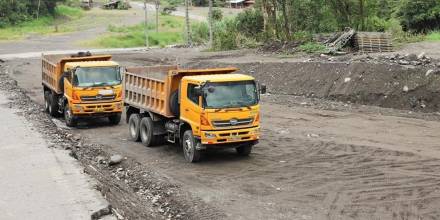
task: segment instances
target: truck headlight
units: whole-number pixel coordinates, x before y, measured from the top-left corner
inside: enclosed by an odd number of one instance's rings
[[[213,133],[205,133],[205,137],[209,139],[217,138],[215,137],[217,136]]]
[[[117,103],[116,103],[115,107],[118,109],[122,108],[121,107],[121,103],[119,102]]]
[[[82,111],[82,107],[79,105],[74,105],[73,107],[73,111],[77,112],[81,112]]]

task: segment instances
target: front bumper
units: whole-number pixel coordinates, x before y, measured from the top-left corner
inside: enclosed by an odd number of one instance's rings
[[[242,142],[255,142],[259,139],[260,133],[260,127],[258,126],[256,127],[247,128],[239,129],[228,130],[208,131],[201,131],[201,143],[204,145],[209,145],[230,144],[235,143],[239,144]]]
[[[71,108],[72,112],[75,116],[104,116],[111,115],[115,113],[122,113],[122,110],[123,106],[122,101],[117,101],[119,102],[100,103],[86,104],[71,104]]]

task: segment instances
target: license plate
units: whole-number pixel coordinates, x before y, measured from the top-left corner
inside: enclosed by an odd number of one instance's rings
[[[230,141],[236,141],[241,140],[240,136],[232,136],[230,139]]]
[[[99,90],[98,93],[100,95],[113,95],[113,90]]]
[[[102,108],[96,108],[96,112],[103,112],[105,110]]]

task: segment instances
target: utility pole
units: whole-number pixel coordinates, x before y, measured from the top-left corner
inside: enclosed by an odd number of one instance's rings
[[[192,1],[190,0],[185,0],[185,16],[186,26],[187,46],[190,47],[192,46],[191,32],[190,28],[189,13],[189,1]]]
[[[149,45],[148,34],[148,29],[147,14],[147,0],[145,0],[144,3],[144,7],[145,23],[145,45],[148,49]]]
[[[159,32],[159,14],[160,0],[156,0],[155,2],[156,16],[156,32]]]
[[[214,0],[209,0],[209,8],[208,15],[209,31],[209,42],[208,44],[209,48],[212,48],[213,44],[213,13],[212,11],[213,3],[212,1]]]

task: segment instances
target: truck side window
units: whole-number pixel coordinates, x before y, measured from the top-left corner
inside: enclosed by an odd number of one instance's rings
[[[199,97],[195,95],[194,88],[198,86],[194,84],[188,84],[187,90],[187,94],[188,98],[189,99],[196,104],[199,105]]]

